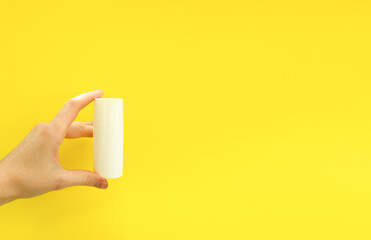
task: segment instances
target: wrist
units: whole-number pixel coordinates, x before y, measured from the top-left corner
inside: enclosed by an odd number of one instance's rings
[[[16,189],[14,186],[14,182],[11,176],[4,165],[3,160],[1,161],[0,162],[0,206],[7,203],[17,199],[17,194]]]

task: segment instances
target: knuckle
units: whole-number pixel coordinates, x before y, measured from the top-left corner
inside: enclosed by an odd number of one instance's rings
[[[67,104],[72,107],[76,107],[78,102],[77,101],[75,98],[72,98],[68,100]]]
[[[84,185],[89,186],[91,186],[94,180],[92,176],[89,174],[88,174],[86,178],[85,183]]]
[[[65,184],[65,180],[62,176],[58,176],[56,180],[55,186],[55,190],[59,190],[64,188]]]
[[[41,123],[37,123],[34,127],[35,130],[43,130],[47,128],[48,127],[48,123],[44,122],[39,122]]]
[[[77,124],[77,129],[81,136],[84,137],[89,137],[89,132],[87,132],[87,130],[83,125],[79,124]]]
[[[51,143],[49,142],[55,138],[55,134],[53,129],[54,128],[50,127],[50,124],[45,122],[43,122],[36,124],[36,126],[34,128],[35,134],[46,141],[45,143]]]

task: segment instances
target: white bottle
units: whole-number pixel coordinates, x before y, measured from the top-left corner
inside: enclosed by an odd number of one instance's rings
[[[123,127],[123,99],[119,98],[96,98],[94,102],[94,130],[93,134],[94,142],[94,171],[105,178],[120,178],[123,174],[123,136],[124,132]]]

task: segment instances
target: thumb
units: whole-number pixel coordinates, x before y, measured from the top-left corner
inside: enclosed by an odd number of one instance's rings
[[[66,187],[81,185],[84,186],[91,186],[99,188],[104,189],[108,187],[108,183],[106,179],[97,174],[97,173],[85,170],[66,170],[65,173],[65,178],[64,176]]]

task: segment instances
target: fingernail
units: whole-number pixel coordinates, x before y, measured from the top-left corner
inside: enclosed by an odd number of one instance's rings
[[[108,187],[108,184],[106,180],[98,180],[96,183],[96,187],[99,188],[104,189]]]
[[[102,187],[102,189],[106,189],[108,186],[108,184],[107,180],[103,180],[105,181],[102,181],[101,189]]]
[[[96,90],[96,92],[101,93],[105,92],[102,90]]]

